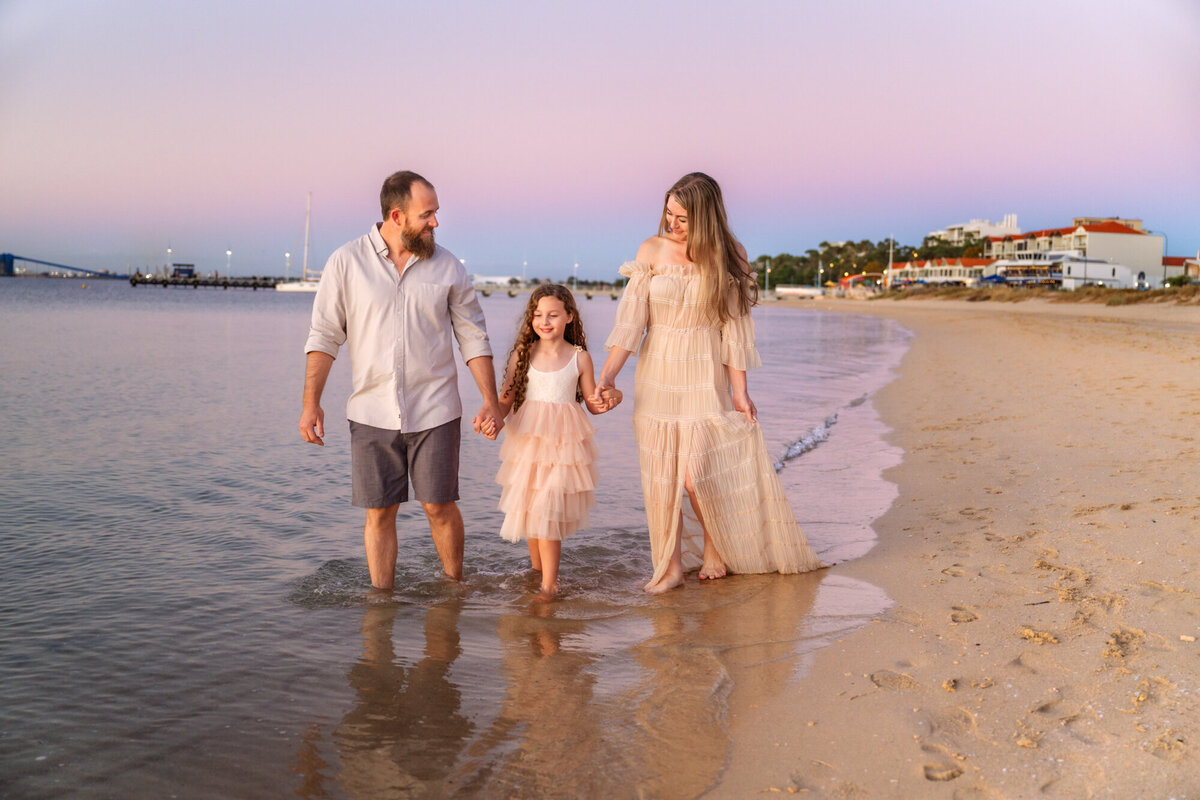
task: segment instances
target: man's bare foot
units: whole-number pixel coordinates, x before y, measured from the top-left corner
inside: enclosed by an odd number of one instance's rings
[[[727,567],[719,557],[714,555],[711,560],[706,557],[699,571],[699,580],[714,580],[722,578],[727,575]]]
[[[651,594],[662,594],[670,590],[684,585],[684,575],[681,567],[670,567],[660,580],[645,587],[644,592]]]

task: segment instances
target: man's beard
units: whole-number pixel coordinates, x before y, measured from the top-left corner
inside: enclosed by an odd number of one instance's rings
[[[433,230],[429,230],[427,236],[405,228],[402,232],[402,245],[406,250],[420,259],[428,259],[434,254],[436,247]]]

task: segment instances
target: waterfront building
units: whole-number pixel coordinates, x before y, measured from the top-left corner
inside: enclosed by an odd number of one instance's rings
[[[1048,229],[1019,234],[990,237],[985,244],[984,255],[994,259],[1014,259],[1023,254],[1042,254],[1075,251],[1081,258],[1096,259],[1127,267],[1131,270],[1131,283],[1160,286],[1165,278],[1180,272],[1180,267],[1172,272],[1164,262],[1164,236],[1144,230],[1141,219],[1079,217],[1075,218],[1071,227]]]
[[[507,288],[514,285],[523,285],[522,279],[515,276],[487,276],[479,274],[475,274],[471,276],[473,285],[477,287],[496,287]]]
[[[896,263],[885,269],[883,280],[885,288],[898,288],[914,284],[926,284],[976,286],[985,275],[990,274],[988,270],[995,260],[991,258],[960,258],[939,258]]]
[[[989,220],[972,219],[970,222],[947,226],[945,229],[930,232],[927,237],[940,239],[952,245],[961,246],[967,243],[968,236],[972,236],[980,242],[995,237],[1015,236],[1021,233],[1017,223],[1017,215],[1014,213],[1005,215],[1000,223],[993,223]]]

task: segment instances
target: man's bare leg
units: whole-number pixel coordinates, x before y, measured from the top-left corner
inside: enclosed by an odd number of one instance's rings
[[[464,526],[461,514],[455,502],[447,503],[422,503],[429,523],[432,537],[444,570],[448,577],[456,581],[462,579],[464,540]]]
[[[371,508],[366,510],[366,521],[364,527],[364,539],[369,570],[372,584],[375,588],[389,590],[393,588],[397,553],[396,519],[398,504],[382,508]]]

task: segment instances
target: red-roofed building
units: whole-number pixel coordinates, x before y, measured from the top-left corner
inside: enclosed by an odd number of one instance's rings
[[[1200,280],[1200,251],[1198,251],[1196,258],[1178,257],[1163,257],[1164,268],[1169,278],[1176,275],[1186,275],[1193,281]]]
[[[985,255],[997,259],[1012,259],[1021,254],[1073,251],[1089,259],[1099,259],[1128,267],[1135,278],[1152,286],[1160,285],[1165,278],[1183,272],[1181,267],[1171,269],[1163,262],[1165,236],[1144,230],[1141,220],[1117,218],[1084,218],[1075,218],[1073,226],[1041,230],[1020,234],[989,238],[985,245]]]
[[[885,288],[899,287],[911,284],[977,285],[987,270],[985,269],[996,260],[991,258],[942,258],[895,263],[884,272],[883,279]]]

